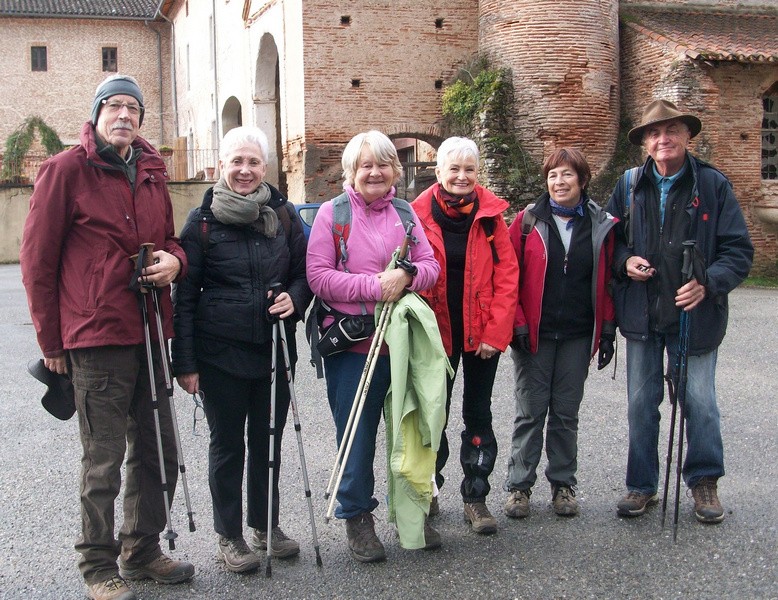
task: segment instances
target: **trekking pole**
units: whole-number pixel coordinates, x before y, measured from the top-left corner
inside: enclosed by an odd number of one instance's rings
[[[676,383],[674,384],[675,398],[674,413],[677,407],[679,412],[678,443],[678,449],[676,461],[675,498],[673,525],[673,541],[676,542],[679,516],[680,500],[680,486],[682,474],[685,421],[685,401],[688,371],[688,347],[691,316],[688,311],[682,309],[680,315],[678,349],[675,368]],[[688,240],[682,243],[684,247],[683,256],[682,277],[685,284],[693,278],[693,256],[695,244],[694,240]],[[674,435],[674,423],[671,422],[670,441],[671,446]],[[668,468],[672,458],[668,457]],[[666,486],[668,482],[668,473],[666,473]],[[665,489],[665,497],[667,493]]]
[[[272,545],[272,523],[273,509],[275,458],[275,417],[277,386],[277,359],[278,337],[277,316],[267,313],[268,319],[273,322],[272,333],[271,360],[271,386],[269,432],[268,477],[267,521],[266,538],[266,577],[271,577]],[[270,289],[271,293],[270,300],[271,306],[277,294],[281,284],[271,284]]]
[[[312,539],[316,557],[317,566],[322,567],[322,562],[317,534],[310,486],[305,457],[301,431],[301,425],[298,412],[294,382],[289,355],[286,331],[281,319],[276,319],[274,325],[280,334],[280,342],[283,353],[287,384],[289,389],[291,406],[299,454],[305,494],[307,502],[312,534]],[[280,284],[271,284],[271,289],[275,286],[280,286]],[[273,366],[271,371],[276,372]]]
[[[668,491],[670,478],[670,473],[672,462],[675,433],[675,429],[677,406],[675,391],[673,380],[674,373],[668,372],[665,376],[668,389],[668,396],[672,405],[668,441],[668,448],[667,452],[662,505],[662,513],[661,528],[664,529],[665,524],[668,495]]]
[[[165,468],[159,412],[159,403],[157,397],[149,318],[146,297],[148,290],[146,285],[141,285],[139,281],[143,268],[152,264],[153,243],[146,243],[141,245],[139,253],[129,258],[135,263],[135,270],[128,288],[136,292],[144,326],[145,344],[151,394],[156,436],[161,482],[166,515],[167,530],[162,537],[168,540],[170,550],[174,550],[177,534],[173,531],[170,507],[170,499]]]
[[[350,454],[351,448],[356,435],[356,431],[365,404],[376,362],[376,358],[379,354],[389,316],[394,306],[394,302],[386,302],[382,307],[378,325],[369,351],[367,355],[361,378],[354,399],[348,421],[344,430],[335,463],[324,499],[329,499],[325,520],[327,524],[334,514],[334,507],[338,490],[345,471],[345,466]]]
[[[163,331],[161,305],[158,288],[151,286],[152,299],[156,320],[158,339],[163,366],[163,370],[169,402],[179,470],[184,494],[189,524],[189,531],[193,533],[196,529],[193,517],[194,513],[192,509],[184,460],[174,399],[174,390],[170,364],[168,360],[168,350]]]
[[[334,514],[334,505],[351,448],[356,435],[356,431],[366,400],[375,367],[376,358],[379,354],[389,320],[394,307],[394,302],[385,302],[382,306],[378,324],[370,347],[345,429],[325,495],[325,499],[330,499],[324,521],[328,523]],[[405,235],[403,242],[397,253],[397,260],[404,259],[407,255],[414,225],[413,221],[409,220],[406,224]]]

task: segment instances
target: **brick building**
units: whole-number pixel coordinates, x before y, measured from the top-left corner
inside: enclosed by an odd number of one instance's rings
[[[65,145],[77,144],[81,126],[89,117],[96,87],[112,72],[132,74],[139,80],[147,109],[141,134],[155,144],[170,138],[173,125],[172,98],[170,92],[170,49],[171,26],[160,19],[155,21],[159,0],[125,0],[118,2],[91,0],[44,2],[33,0],[0,0],[0,36],[3,40],[0,53],[0,142],[4,143],[9,134],[28,117],[37,115],[56,131]]]
[[[340,155],[346,142],[357,132],[376,127],[392,136],[406,162],[429,159],[442,138],[441,95],[446,82],[477,53],[487,54],[494,64],[511,68],[515,93],[514,123],[523,146],[538,162],[558,145],[574,145],[584,150],[596,173],[608,172],[619,132],[638,119],[643,106],[660,95],[701,116],[704,128],[693,149],[722,169],[731,178],[757,247],[756,268],[775,273],[778,253],[778,145],[778,8],[773,0],[656,0],[652,2],[579,0],[573,5],[549,0],[361,0],[358,4],[347,0],[135,0],[90,2],[101,7],[102,15],[63,14],[67,19],[45,19],[47,8],[37,15],[25,15],[18,7],[50,6],[33,0],[0,0],[0,31],[14,42],[3,49],[3,86],[0,98],[0,133],[6,134],[35,103],[67,142],[73,139],[72,123],[82,123],[96,85],[102,78],[101,51],[116,46],[120,71],[138,75],[147,95],[146,138],[170,143],[190,157],[173,170],[180,177],[192,176],[201,166],[216,166],[214,151],[224,132],[239,124],[257,124],[267,132],[272,146],[268,177],[296,201],[316,201],[331,197],[340,190]],[[51,65],[49,73],[33,71],[32,47],[47,46]],[[116,15],[104,15],[114,4],[139,13]],[[91,4],[85,0],[61,0],[60,6]],[[208,164],[191,160],[196,152],[206,152]]]

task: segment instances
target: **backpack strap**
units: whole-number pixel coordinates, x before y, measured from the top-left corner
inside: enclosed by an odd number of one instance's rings
[[[331,200],[333,208],[333,216],[332,233],[336,251],[336,263],[342,263],[344,266],[344,271],[347,271],[345,264],[348,258],[346,243],[350,233],[351,209],[348,196],[345,192]]]
[[[625,207],[623,216],[626,222],[624,223],[628,248],[632,249],[634,245],[633,233],[634,197],[636,185],[642,175],[643,169],[643,165],[626,170],[621,180],[622,190],[622,198],[624,198]]]
[[[202,251],[203,259],[207,256],[209,245],[209,240],[210,224],[205,217],[202,217],[199,226],[200,242]]]
[[[494,264],[499,264],[500,261],[494,241],[495,219],[490,217],[481,218],[481,224],[491,249]]]
[[[392,198],[392,204],[399,216],[403,227],[403,229],[410,220],[416,225],[412,210],[409,203],[405,200],[400,198]],[[412,241],[416,242],[418,241],[415,237]]]
[[[531,203],[526,206],[522,215],[521,228],[520,259],[519,261],[521,270],[523,270],[524,263],[523,265],[524,250],[526,243],[526,239],[534,227],[537,220],[536,215],[531,210],[535,208],[535,203]]]

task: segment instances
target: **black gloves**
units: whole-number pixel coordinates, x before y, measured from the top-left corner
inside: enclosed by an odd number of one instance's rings
[[[397,259],[395,265],[396,267],[401,269],[408,273],[413,277],[415,277],[418,271],[417,267],[411,263],[410,259],[404,258],[406,259]]]
[[[527,354],[530,353],[530,348],[529,333],[519,333],[514,335],[510,344],[510,345],[515,351]]]
[[[603,333],[600,338],[598,360],[598,370],[604,369],[611,361],[614,355],[614,350],[615,334],[609,334]]]

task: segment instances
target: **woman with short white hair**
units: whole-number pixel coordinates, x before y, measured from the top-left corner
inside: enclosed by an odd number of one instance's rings
[[[421,293],[435,312],[443,343],[455,374],[448,378],[446,415],[449,414],[454,378],[461,359],[464,385],[462,413],[464,423],[460,455],[464,476],[460,486],[465,518],[476,533],[487,534],[496,532],[497,524],[485,504],[490,488],[488,478],[494,468],[497,452],[497,444],[492,427],[491,394],[500,354],[509,346],[518,292],[518,265],[503,217],[508,203],[477,183],[480,151],[472,140],[461,137],[450,137],[438,148],[436,174],[438,182],[423,192],[412,204],[418,215],[441,268],[441,273],[434,287]],[[437,458],[435,479],[440,488],[444,482],[442,472],[449,455],[449,444],[444,430]],[[436,496],[429,515],[437,513],[439,505]]]
[[[210,431],[209,458],[209,483],[213,505],[214,528],[219,537],[217,556],[231,572],[243,572],[256,569],[262,561],[250,550],[243,536],[242,521],[244,465],[247,457],[247,525],[254,529],[250,543],[256,551],[266,552],[268,516],[269,422],[271,395],[272,324],[268,316],[280,319],[286,330],[290,360],[296,363],[295,323],[301,320],[312,297],[305,276],[306,239],[297,212],[276,188],[264,181],[269,146],[265,134],[257,127],[237,127],[225,134],[220,149],[220,180],[206,192],[201,206],[191,212],[180,236],[190,267],[186,278],[176,287],[174,316],[175,336],[172,346],[173,366],[179,385],[189,393],[204,393],[203,404]],[[276,388],[271,555],[282,559],[299,554],[299,545],[279,528],[279,468],[282,436],[291,397],[286,378],[278,377]],[[281,292],[272,296],[270,284],[281,283]],[[284,357],[278,348],[277,364],[284,365]]]

